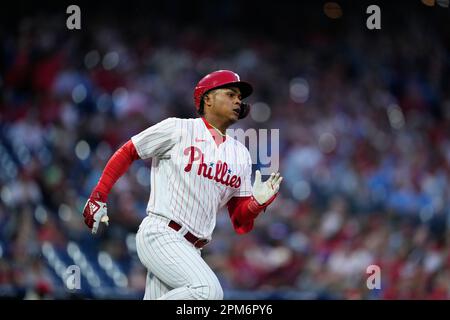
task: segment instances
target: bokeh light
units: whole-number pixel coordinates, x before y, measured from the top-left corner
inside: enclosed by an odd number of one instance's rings
[[[75,151],[76,156],[81,160],[85,160],[89,157],[90,153],[90,147],[88,143],[86,141],[82,140],[76,144]]]
[[[338,3],[334,2],[328,2],[324,4],[323,8],[324,14],[328,17],[332,19],[337,19],[342,17],[343,13],[341,6]]]
[[[268,121],[271,115],[271,110],[269,106],[266,103],[262,102],[257,102],[251,106],[250,113],[251,118],[255,121],[260,123]]]

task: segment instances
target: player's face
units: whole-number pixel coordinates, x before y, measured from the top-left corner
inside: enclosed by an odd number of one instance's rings
[[[241,101],[241,94],[239,88],[233,87],[228,88],[218,89],[213,92],[211,112],[215,113],[215,115],[223,119],[227,119],[231,122],[236,122],[239,118],[240,107]]]

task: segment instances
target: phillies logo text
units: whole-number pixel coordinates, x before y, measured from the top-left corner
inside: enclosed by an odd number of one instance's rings
[[[194,146],[189,146],[184,151],[184,155],[189,156],[189,163],[185,166],[184,171],[189,172],[191,171],[193,162],[200,160],[197,172],[199,176],[203,175],[203,177],[213,180],[222,184],[228,186],[235,188],[239,188],[241,184],[241,178],[236,175],[231,175],[231,170],[226,162],[216,161],[218,162],[209,166],[204,162],[204,155],[199,148]],[[213,173],[213,167],[215,171]]]

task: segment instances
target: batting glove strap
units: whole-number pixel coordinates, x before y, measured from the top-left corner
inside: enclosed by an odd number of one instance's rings
[[[249,211],[253,216],[253,218],[256,218],[259,213],[264,210],[274,201],[278,194],[279,193],[276,193],[267,201],[263,204],[262,205],[258,203],[258,202],[252,195],[251,200],[248,206]]]

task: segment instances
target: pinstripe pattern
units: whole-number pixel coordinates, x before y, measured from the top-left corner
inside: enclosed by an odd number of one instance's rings
[[[183,235],[183,228],[178,232],[167,226],[169,220],[166,218],[151,214],[142,221],[136,238],[137,244],[137,250],[139,258],[151,273],[147,278],[146,292],[144,298],[149,299],[205,300],[210,299],[218,300],[223,299],[223,291],[217,278],[213,272],[200,256],[200,251],[184,239]],[[158,283],[164,285],[157,288]],[[172,290],[166,291],[170,288],[177,288]]]
[[[216,223],[216,213],[223,206],[234,196],[251,196],[251,160],[248,150],[240,143],[229,136],[224,143],[217,146],[201,118],[195,119],[185,119],[169,118],[131,138],[141,158],[145,159],[153,157],[151,176],[151,194],[146,212],[151,212],[168,217],[187,227],[192,233],[201,238],[210,238]],[[218,161],[227,163],[232,175],[237,175],[241,180],[241,185],[239,189],[227,186],[198,174],[200,164],[198,160],[194,161],[190,172],[185,172],[184,168],[188,163],[189,157],[184,154],[184,150],[194,145],[203,154],[205,164],[211,164],[216,165]]]
[[[158,278],[153,274],[151,272],[147,272],[146,289],[144,297],[144,300],[155,300],[162,296],[170,290],[172,289],[165,284]]]
[[[217,211],[234,196],[251,196],[251,157],[245,146],[228,136],[218,147],[202,119],[185,119],[169,118],[132,137],[133,142],[141,159],[153,158],[151,174],[151,192],[147,209],[148,216],[143,220],[136,238],[139,258],[148,270],[145,299],[222,299],[223,295],[219,280],[201,257],[200,252],[182,236],[187,230],[200,238],[210,239],[216,224]],[[178,233],[166,225],[172,219],[184,227]],[[240,180],[240,187],[235,183]],[[224,170],[226,163],[228,170]]]

